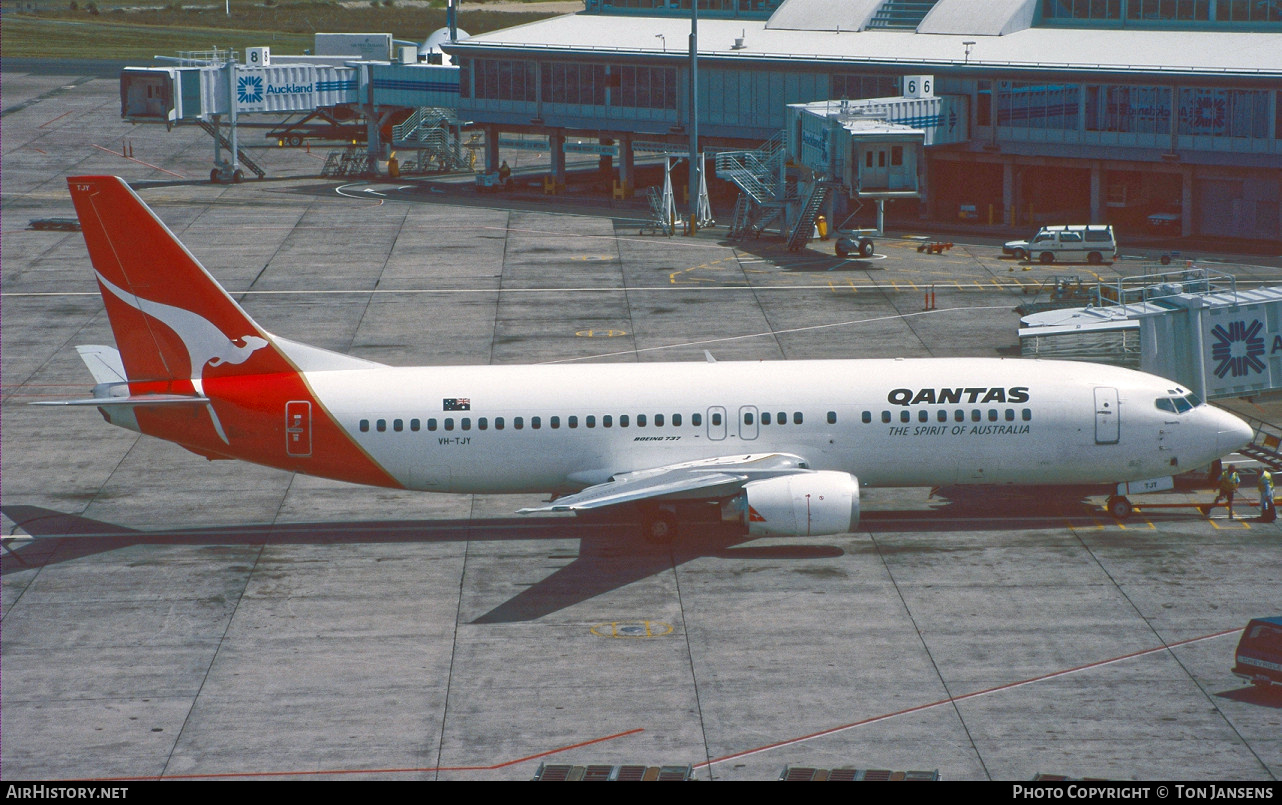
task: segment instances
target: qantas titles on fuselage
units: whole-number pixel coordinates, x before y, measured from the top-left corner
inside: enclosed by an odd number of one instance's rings
[[[122,180],[90,175],[68,180],[118,348],[78,346],[97,381],[92,398],[64,403],[98,407],[110,423],[175,442],[209,459],[236,458],[301,473],[384,487],[479,493],[556,493],[562,496],[521,511],[578,511],[630,503],[640,504],[652,534],[670,533],[674,501],[718,501],[754,534],[827,534],[848,532],[858,522],[860,481],[873,485],[938,485],[956,483],[1143,484],[1206,464],[1250,440],[1250,427],[1161,378],[1111,366],[992,358],[716,362],[395,368],[289,341],[259,328]]]

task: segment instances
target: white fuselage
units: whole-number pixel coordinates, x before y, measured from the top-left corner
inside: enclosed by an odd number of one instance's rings
[[[1188,395],[1171,381],[1135,371],[1094,364],[1014,359],[921,359],[388,368],[308,372],[305,378],[320,402],[365,452],[408,489],[480,493],[566,492],[603,482],[617,473],[735,454],[778,452],[801,456],[811,469],[848,471],[868,486],[1113,483],[1167,476],[1201,467],[1243,442],[1243,423],[1224,412],[1202,404],[1179,412],[1158,408],[1157,399]]]

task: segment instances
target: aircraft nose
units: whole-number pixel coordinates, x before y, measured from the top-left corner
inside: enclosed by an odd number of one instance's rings
[[[1217,448],[1220,455],[1226,455],[1236,451],[1253,441],[1254,435],[1254,430],[1250,424],[1238,417],[1226,411],[1220,411],[1220,421],[1217,434]]]

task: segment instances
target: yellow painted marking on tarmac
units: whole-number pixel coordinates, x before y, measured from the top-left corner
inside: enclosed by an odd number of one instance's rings
[[[641,621],[618,621],[598,624],[591,627],[590,632],[598,637],[615,638],[628,638],[639,639],[666,636],[673,633],[674,629],[672,625],[667,623],[658,621],[643,620]]]
[[[1226,528],[1219,525],[1215,522],[1215,518],[1207,521],[1217,530],[1250,530],[1250,524],[1241,519],[1233,519],[1228,521],[1235,523],[1239,527],[1230,528]]]
[[[568,258],[573,261],[610,261],[616,259],[616,257],[612,255],[579,255]]]
[[[588,329],[575,332],[575,335],[579,337],[618,337],[628,335],[627,331],[623,330],[608,329],[602,330]]]
[[[736,258],[730,257],[724,258],[677,271],[670,272],[669,276],[670,284],[680,284],[687,281],[700,282],[716,282],[711,278],[688,276],[690,272],[711,268],[719,264]]]

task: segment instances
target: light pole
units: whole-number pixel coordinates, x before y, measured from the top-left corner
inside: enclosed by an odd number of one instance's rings
[[[692,10],[690,39],[690,115],[689,192],[690,214],[688,234],[694,236],[698,217],[699,194],[701,167],[698,150],[698,83],[697,38],[698,6],[699,0],[690,0]]]
[[[662,41],[662,49],[666,54],[666,39],[665,35],[660,33],[655,35],[655,38],[660,38]]]

